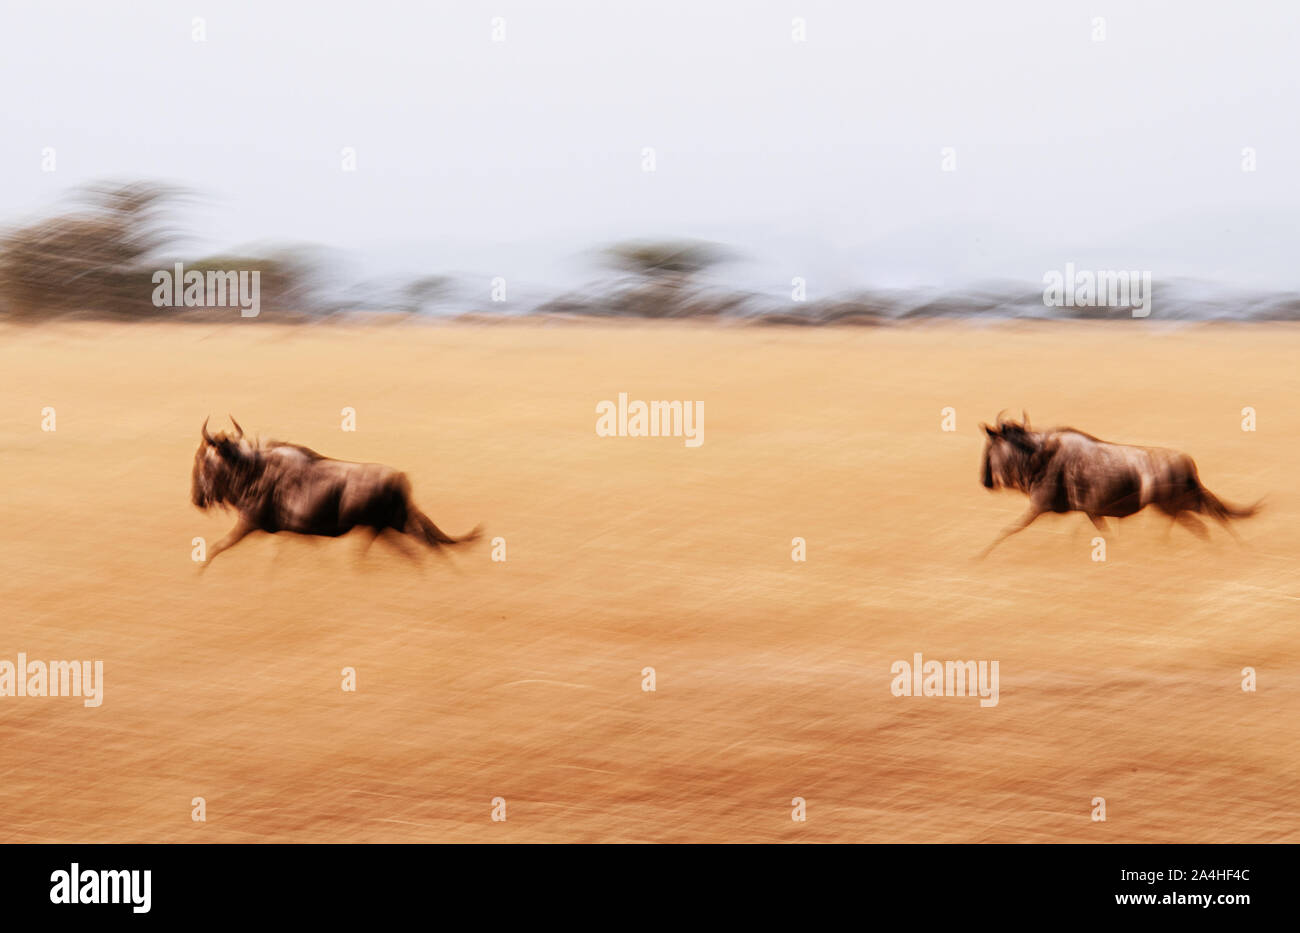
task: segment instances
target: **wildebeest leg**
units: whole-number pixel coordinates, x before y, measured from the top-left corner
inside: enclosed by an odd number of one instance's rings
[[[1238,545],[1245,546],[1245,543],[1230,521],[1222,518],[1217,518],[1220,524],[1234,539]],[[1205,526],[1200,519],[1195,519],[1196,524],[1202,528],[1200,536],[1207,539],[1209,537],[1204,530]],[[1188,513],[1189,519],[1192,513]]]
[[[362,546],[358,554],[359,559],[367,555],[374,542],[380,535],[382,530],[371,525],[360,531],[363,542]]]
[[[1178,510],[1160,501],[1152,502],[1153,507],[1170,518],[1170,522],[1166,527],[1164,538],[1167,542],[1171,534],[1173,529],[1178,522]]]
[[[1230,533],[1235,540],[1239,543],[1242,543],[1242,539],[1231,523],[1230,519],[1222,517],[1215,516],[1216,519],[1221,526]]]
[[[200,568],[200,572],[210,565],[217,555],[233,546],[253,531],[257,530],[255,525],[241,517],[230,531],[214,545],[204,564]]]
[[[1203,522],[1190,512],[1179,512],[1176,516],[1176,521],[1195,535],[1203,540],[1208,540],[1209,536],[1207,529]]]
[[[404,535],[391,529],[382,529],[376,533],[375,537],[383,536],[386,541],[405,557],[415,563],[420,565],[422,552],[408,541]]]
[[[1024,529],[1043,513],[1037,506],[1032,505],[1022,517],[1004,529],[998,536],[979,556],[981,558],[985,557],[1000,543],[1008,537]]]

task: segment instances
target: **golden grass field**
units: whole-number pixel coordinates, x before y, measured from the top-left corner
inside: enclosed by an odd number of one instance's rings
[[[74,324],[0,329],[2,501],[0,658],[103,659],[104,705],[88,710],[78,698],[0,697],[0,824],[5,842],[494,841],[1300,842],[1300,493],[1300,329],[1286,325],[1160,327],[1143,322],[831,329],[548,323],[288,327],[236,319],[205,326]],[[411,561],[385,542],[252,536],[199,573],[190,539],[217,540],[233,520],[190,505],[190,471],[204,416],[223,428],[229,411],[252,433],[300,442],[335,457],[386,462],[409,473],[419,505],[453,535],[483,521],[487,539],[450,557]],[[1178,447],[1194,455],[1206,486],[1232,503],[1267,498],[1262,514],[1204,542],[1146,512],[1110,527],[1106,563],[1091,560],[1093,528],[1082,515],[1047,516],[981,561],[973,558],[1024,506],[1023,496],[981,488],[978,422],[1026,407],[1036,424],[1071,424],[1109,440]],[[984,710],[974,698],[893,697],[890,665],[919,651],[927,658],[999,660],[1000,704]],[[623,391],[633,398],[703,400],[705,442],[596,436],[595,403]],[[1242,407],[1258,410],[1258,431],[1240,430]],[[1258,692],[1240,689],[1244,666],[1258,670]],[[957,432],[939,430],[943,407],[956,408]],[[792,797],[807,799],[807,822],[791,820]],[[807,539],[807,562],[791,561],[793,537]],[[343,667],[357,669],[358,691],[341,690]],[[1091,821],[1093,797],[1106,798],[1107,822]],[[343,407],[356,408],[357,431],[340,430]],[[489,559],[494,536],[506,539],[507,561]],[[193,797],[206,798],[207,822],[191,820]],[[506,798],[506,822],[491,820],[493,797]],[[55,408],[57,431],[40,430],[44,407]],[[641,690],[644,667],[656,669],[657,691]]]

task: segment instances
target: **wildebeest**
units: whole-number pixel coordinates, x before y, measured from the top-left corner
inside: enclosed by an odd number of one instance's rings
[[[1011,488],[1029,495],[1030,507],[1020,519],[1004,530],[983,553],[987,554],[1005,538],[1021,530],[1045,512],[1083,511],[1098,529],[1105,530],[1104,518],[1129,516],[1150,505],[1164,513],[1200,537],[1209,537],[1204,525],[1193,513],[1207,514],[1229,528],[1228,520],[1253,516],[1260,504],[1240,508],[1221,501],[1202,484],[1192,457],[1177,450],[1110,443],[1073,428],[1065,427],[1033,431],[1026,413],[1023,423],[998,418],[995,426],[980,424],[987,437],[981,468],[982,482],[987,489]]]
[[[192,474],[192,501],[200,510],[216,505],[233,509],[238,515],[235,527],[211,548],[207,563],[253,531],[280,532],[336,537],[358,527],[371,530],[371,539],[388,530],[408,534],[434,548],[470,542],[479,536],[479,528],[458,539],[443,532],[412,502],[410,484],[405,474],[381,464],[349,462],[328,458],[304,446],[276,441],[251,442],[232,417],[237,434],[210,434],[205,420]]]

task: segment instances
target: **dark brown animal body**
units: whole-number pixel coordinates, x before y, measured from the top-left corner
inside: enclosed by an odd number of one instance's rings
[[[197,508],[206,509],[216,505],[233,509],[239,515],[235,527],[211,549],[207,563],[253,531],[280,532],[336,537],[358,528],[370,529],[372,538],[388,530],[410,535],[435,548],[474,541],[480,529],[458,539],[440,530],[412,501],[410,483],[403,473],[381,464],[348,462],[325,457],[301,445],[272,441],[254,443],[246,438],[236,422],[237,435],[209,434],[205,420],[193,470],[192,499]]]
[[[982,484],[989,489],[1008,487],[1025,493],[1031,502],[1027,512],[993,541],[985,555],[1008,536],[1022,530],[1044,512],[1082,511],[1103,531],[1105,518],[1130,516],[1150,504],[1201,537],[1208,536],[1203,524],[1193,513],[1206,514],[1228,527],[1227,520],[1250,517],[1259,506],[1235,507],[1220,500],[1201,483],[1194,461],[1185,453],[1171,449],[1114,444],[1069,427],[1033,431],[1026,415],[1023,423],[998,419],[996,426],[980,425],[988,437],[982,463]]]

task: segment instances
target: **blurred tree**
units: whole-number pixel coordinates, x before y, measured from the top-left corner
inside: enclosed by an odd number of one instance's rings
[[[176,237],[176,232],[163,224],[170,202],[179,197],[179,189],[155,183],[95,184],[79,191],[77,200],[86,206],[83,210],[6,231],[0,239],[0,298],[11,311],[22,316],[38,316],[74,312],[93,312],[115,314],[152,312],[150,278],[157,253]]]
[[[679,241],[633,241],[610,246],[605,252],[607,259],[614,265],[638,275],[649,277],[669,276],[674,277],[686,277],[693,276],[725,260],[732,258],[729,252],[714,244],[700,241],[683,240]]]
[[[609,300],[609,312],[622,315],[650,317],[686,317],[718,314],[725,306],[713,301],[702,301],[696,281],[702,272],[733,257],[730,252],[715,244],[692,240],[634,241],[616,244],[603,252],[608,263],[632,275],[633,281],[616,290]]]
[[[449,275],[427,275],[413,281],[404,287],[399,303],[399,310],[409,313],[420,313],[425,312],[446,298],[451,290],[453,281]]]

